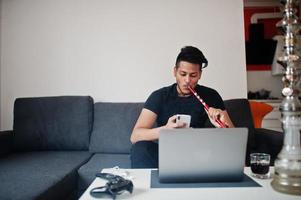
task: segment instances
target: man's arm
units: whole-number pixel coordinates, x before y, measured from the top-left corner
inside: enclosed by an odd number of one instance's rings
[[[178,124],[180,123],[176,123],[176,115],[173,116],[169,118],[167,124],[163,126],[155,128],[152,128],[157,118],[157,114],[147,109],[143,108],[137,121],[133,129],[133,131],[130,139],[132,143],[133,144],[139,141],[153,141],[159,139],[159,132],[161,129],[172,128],[180,128],[185,126],[185,124],[184,123]]]

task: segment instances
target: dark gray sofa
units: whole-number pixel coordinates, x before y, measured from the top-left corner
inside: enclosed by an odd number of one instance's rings
[[[1,131],[0,136],[0,199],[76,199],[88,186],[94,178],[95,173],[104,168],[118,166],[122,168],[130,168],[130,152],[131,144],[129,138],[133,127],[143,106],[143,103],[112,103],[98,102],[94,104],[92,98],[88,96],[62,96],[58,97],[20,98],[15,101],[14,110],[14,125],[12,131]],[[281,149],[283,140],[283,134],[273,131],[254,128],[248,101],[244,99],[225,100],[225,105],[236,127],[249,127],[249,136],[246,162],[248,166],[248,153],[258,151],[270,153],[273,161]]]
[[[13,131],[7,131],[0,135],[1,156],[0,161],[0,199],[71,199],[77,196],[77,179],[78,181],[77,169],[89,160],[92,155],[89,151],[89,141],[93,123],[94,106],[92,97],[77,97],[70,96],[66,97],[21,98],[16,100],[14,106],[14,120]]]

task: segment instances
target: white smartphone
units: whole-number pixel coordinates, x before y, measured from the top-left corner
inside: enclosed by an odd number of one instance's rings
[[[189,128],[190,127],[191,117],[190,115],[182,114],[177,114],[176,117],[176,123],[183,122],[181,123],[185,123],[185,128]]]

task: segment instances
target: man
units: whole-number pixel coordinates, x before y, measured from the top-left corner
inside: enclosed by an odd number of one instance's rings
[[[197,84],[201,77],[203,68],[207,66],[207,61],[202,52],[197,48],[190,46],[182,48],[177,58],[173,73],[176,79],[176,83],[170,86],[162,88],[153,92],[146,101],[134,128],[131,137],[132,146],[131,155],[132,168],[158,168],[158,145],[155,141],[159,139],[159,130],[164,129],[181,128],[186,125],[182,123],[176,123],[176,114],[184,114],[191,115],[191,127],[196,128],[203,128],[208,118],[215,127],[220,127],[216,121],[217,118],[229,127],[234,127],[228,114],[225,110],[223,101],[219,94],[214,90]],[[187,86],[191,86],[208,105],[210,107],[208,113],[204,109],[202,105],[195,96],[193,96]],[[153,128],[156,121],[157,128]]]

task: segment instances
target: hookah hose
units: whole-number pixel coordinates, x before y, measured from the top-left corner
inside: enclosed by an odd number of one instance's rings
[[[203,99],[201,98],[200,97],[193,88],[189,85],[188,88],[191,92],[200,102],[204,107],[204,108],[208,114],[209,108],[209,106],[205,103]],[[219,124],[221,128],[228,128],[228,126],[218,119],[214,120]]]

